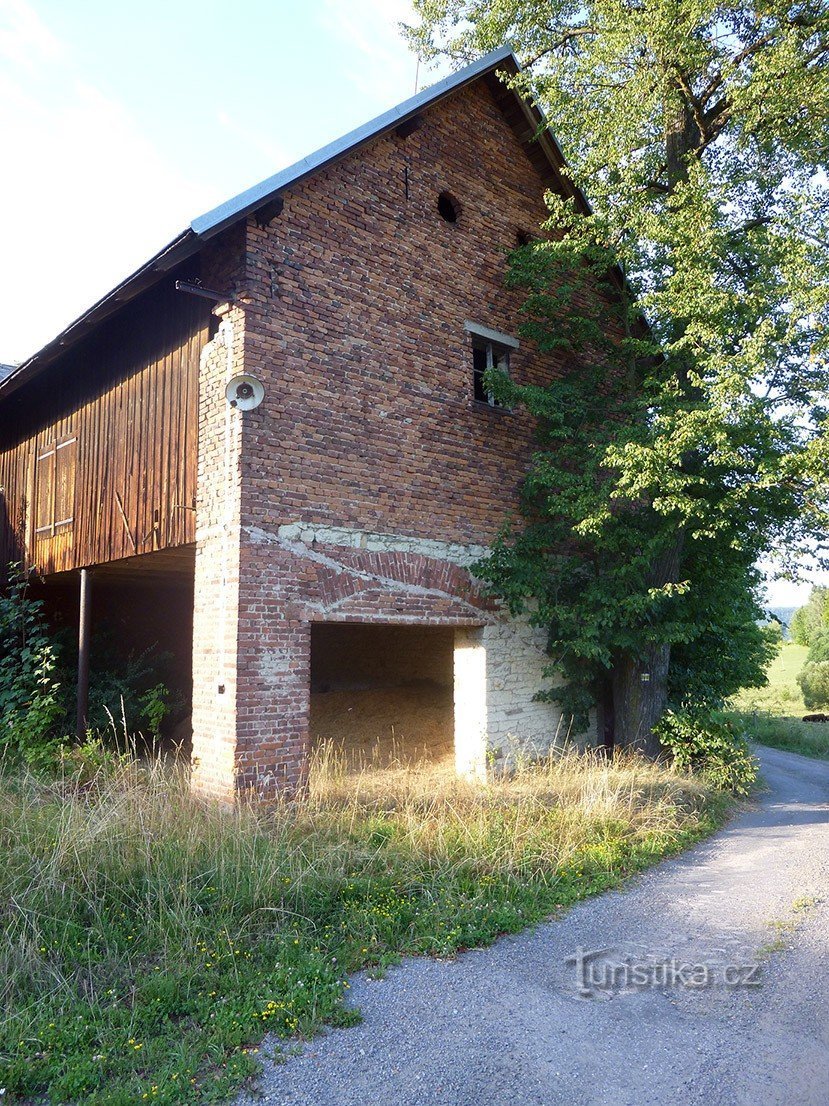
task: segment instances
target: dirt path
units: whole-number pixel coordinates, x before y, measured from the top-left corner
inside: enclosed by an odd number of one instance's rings
[[[408,960],[381,982],[356,978],[351,996],[366,1018],[358,1028],[332,1032],[309,1043],[302,1054],[267,1070],[261,1089],[265,1103],[360,1106],[526,1106],[632,1106],[688,1104],[711,1106],[829,1106],[829,764],[766,748],[759,752],[770,791],[712,840],[634,880],[623,892],[607,894],[574,907],[562,920],[451,961]],[[580,973],[570,959],[581,950],[606,949]]]

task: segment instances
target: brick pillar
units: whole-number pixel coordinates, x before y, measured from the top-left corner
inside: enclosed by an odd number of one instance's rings
[[[454,718],[456,769],[459,775],[474,779],[484,779],[486,774],[487,707],[487,658],[482,628],[456,629],[454,647]]]
[[[246,339],[244,310],[228,307],[221,312],[222,323],[216,336],[203,351],[200,370],[199,427],[193,669],[193,790],[208,796],[231,802],[241,793],[263,798],[292,795],[305,784],[308,764],[308,722],[310,702],[310,624],[298,605],[303,583],[279,550],[256,539],[263,504],[254,480],[260,448],[273,449],[272,438],[262,438],[262,420],[268,418],[268,394],[261,408],[244,413],[227,405],[224,392],[228,378],[247,369],[260,376]]]
[[[198,467],[193,647],[193,739],[192,786],[195,792],[226,801],[234,801],[237,788],[237,675],[242,415],[227,404],[224,393],[227,379],[244,368],[244,313],[236,307],[221,311],[222,322],[215,338],[203,349],[200,366]]]
[[[294,602],[285,595],[286,563],[242,538],[240,586],[237,721],[237,760],[238,786],[259,798],[292,797],[306,785],[309,757],[310,671],[311,623],[298,617]]]

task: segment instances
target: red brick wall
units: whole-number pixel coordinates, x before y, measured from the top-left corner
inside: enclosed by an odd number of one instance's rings
[[[266,528],[291,519],[331,520],[372,530],[484,543],[496,533],[525,468],[530,431],[526,418],[472,402],[471,348],[463,327],[466,319],[515,335],[522,293],[504,289],[505,254],[516,246],[516,230],[536,228],[545,214],[542,183],[482,81],[425,111],[423,127],[404,140],[391,134],[304,182],[286,196],[283,213],[266,229],[248,228],[248,284],[256,305],[249,313],[248,366],[267,383],[268,398],[248,423],[245,439],[245,514]],[[512,357],[512,373],[520,381],[544,380],[553,364],[523,345]],[[436,211],[438,193],[447,189],[461,202],[461,219],[447,224]]]
[[[450,557],[395,548],[361,551],[285,535],[278,529],[298,522],[455,543],[485,545],[494,537],[515,500],[533,441],[528,418],[473,402],[471,347],[464,320],[515,335],[522,294],[504,289],[505,262],[520,230],[533,230],[544,217],[543,184],[483,83],[479,82],[424,112],[422,127],[405,139],[390,134],[301,183],[285,196],[284,211],[265,229],[249,219],[245,253],[244,366],[266,385],[263,406],[241,417],[239,509],[238,634],[234,674],[235,710],[225,721],[235,726],[236,785],[268,794],[301,785],[307,764],[311,621],[340,620],[479,626],[498,618]],[[511,372],[520,381],[543,381],[560,367],[523,344],[511,357]],[[203,422],[199,481],[209,481],[217,428]],[[196,604],[210,605],[217,582],[204,570],[201,599],[199,566],[212,560],[212,552],[197,559]],[[462,205],[458,223],[446,223],[437,212],[438,194],[446,189]],[[209,709],[216,696],[197,694],[193,721],[217,728]],[[197,646],[195,662],[210,672],[209,655]],[[523,694],[529,704],[537,688],[528,675]],[[211,777],[201,786],[221,794],[221,783]],[[209,627],[213,615],[206,609],[195,625]],[[508,712],[521,724],[521,703]],[[207,536],[207,512],[198,525]]]

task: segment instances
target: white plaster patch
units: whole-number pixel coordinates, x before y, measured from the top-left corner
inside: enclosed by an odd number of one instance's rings
[[[264,683],[280,684],[280,678],[290,674],[292,653],[285,649],[276,649],[274,650],[263,650],[257,657],[257,665],[260,678]]]
[[[488,554],[488,548],[482,545],[455,543],[423,538],[378,533],[343,527],[313,526],[298,522],[278,526],[276,537],[289,542],[301,542],[307,545],[315,544],[353,548],[374,552],[400,552],[417,554],[467,567]]]
[[[336,530],[329,528],[313,530],[298,525],[295,527],[280,527],[275,534],[260,527],[246,527],[245,532],[252,541],[259,544],[274,544],[300,558],[305,558],[339,573],[343,573],[376,585],[383,589],[414,596],[449,598],[455,603],[467,607],[471,615],[477,622],[493,618],[492,614],[484,611],[453,593],[402,581],[394,577],[341,563],[330,553],[316,548],[315,542],[322,544],[321,538],[310,536],[323,533],[362,534],[358,531]],[[353,597],[348,594],[325,608],[315,606],[320,613],[331,614],[340,606],[350,601]],[[438,558],[435,553],[426,554],[420,549],[401,550],[393,546],[385,546],[381,551],[399,551],[416,552]],[[371,550],[370,545],[361,545],[350,542],[347,547]],[[447,548],[447,543],[434,543]],[[339,542],[341,549],[345,543]]]

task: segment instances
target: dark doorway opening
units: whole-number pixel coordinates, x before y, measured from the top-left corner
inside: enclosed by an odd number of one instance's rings
[[[314,624],[312,628],[310,732],[314,747],[323,742],[341,750],[349,764],[357,765],[439,760],[452,754],[454,745],[453,673],[454,635],[452,628],[366,624]]]
[[[160,724],[160,748],[166,752],[177,752],[189,763],[192,732],[192,644],[193,640],[194,546],[181,546],[95,566],[89,570],[90,594],[89,627],[90,647],[89,666],[90,728],[107,739],[124,738],[118,682],[123,677],[129,686],[126,726],[130,737],[139,738],[139,749],[152,746],[148,717],[142,710],[141,695],[162,683],[166,709]],[[31,582],[33,595],[44,601],[44,611],[56,629],[67,682],[75,682],[77,665],[80,572],[68,571]]]

